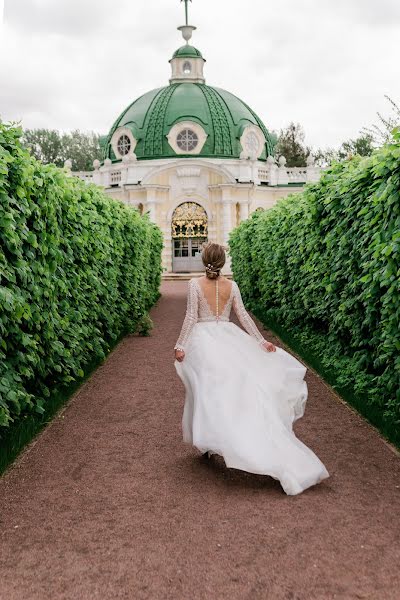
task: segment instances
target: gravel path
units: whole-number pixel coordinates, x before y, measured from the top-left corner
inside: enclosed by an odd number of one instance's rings
[[[400,459],[371,426],[341,403],[315,373],[308,371],[309,400],[304,418],[296,425],[296,434],[321,457],[332,477],[296,497],[286,497],[276,480],[224,468],[221,458],[202,459],[196,450],[182,443],[180,426],[184,392],[173,365],[173,349],[185,311],[187,282],[163,282],[163,295],[151,313],[155,326],[150,338],[126,337],[51,425],[43,432],[0,481],[0,600],[229,600],[316,600],[345,599],[398,600],[400,596]]]

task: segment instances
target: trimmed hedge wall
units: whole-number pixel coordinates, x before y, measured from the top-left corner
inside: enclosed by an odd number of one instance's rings
[[[44,165],[33,159],[20,143],[21,129],[0,122],[0,439],[9,425],[28,415],[45,413],[47,401],[57,388],[63,388],[84,377],[85,366],[99,362],[123,334],[149,327],[147,312],[159,296],[162,238],[160,230],[138,211],[108,197],[98,188],[71,177],[53,165]]]
[[[334,165],[322,175],[320,182],[307,186],[302,193],[292,195],[280,201],[272,209],[255,213],[231,233],[230,242],[233,272],[249,305],[265,324],[295,346],[300,355],[307,358],[338,391],[395,443],[400,444],[400,132],[395,130],[393,142],[376,151],[369,158],[356,157],[344,163]]]

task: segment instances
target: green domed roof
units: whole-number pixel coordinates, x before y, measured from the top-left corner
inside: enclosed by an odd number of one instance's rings
[[[182,58],[186,57],[191,58],[203,58],[204,61],[204,59],[200,51],[196,48],[190,45],[186,44],[181,47],[177,49],[174,53],[172,58],[180,57]]]
[[[187,155],[177,155],[168,143],[167,135],[172,127],[180,121],[195,121],[207,132],[207,139],[199,154],[186,156],[221,158],[239,158],[242,151],[240,140],[244,127],[254,124],[262,129],[266,141],[260,159],[265,161],[269,154],[273,154],[273,143],[269,134],[263,123],[250,107],[234,95],[222,89],[198,83],[181,82],[153,90],[136,99],[117,119],[105,141],[104,157],[117,161],[110,142],[113,134],[118,127],[128,127],[137,141],[135,152],[138,159],[181,158]]]

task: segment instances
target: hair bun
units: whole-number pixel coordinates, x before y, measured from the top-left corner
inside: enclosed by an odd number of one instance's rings
[[[220,274],[220,272],[225,263],[225,250],[223,246],[212,242],[205,242],[202,246],[202,260],[205,267],[206,275],[208,278],[213,279],[217,278]]]

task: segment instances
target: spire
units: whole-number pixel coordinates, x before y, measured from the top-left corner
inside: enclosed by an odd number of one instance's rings
[[[193,0],[180,0],[184,2],[185,2],[185,13],[186,25],[188,25],[188,2]]]
[[[193,26],[188,24],[188,3],[192,1],[193,0],[182,0],[180,1],[185,3],[185,25],[178,27],[178,30],[180,30],[184,39],[188,45],[188,43],[192,36],[192,32],[197,28]]]

